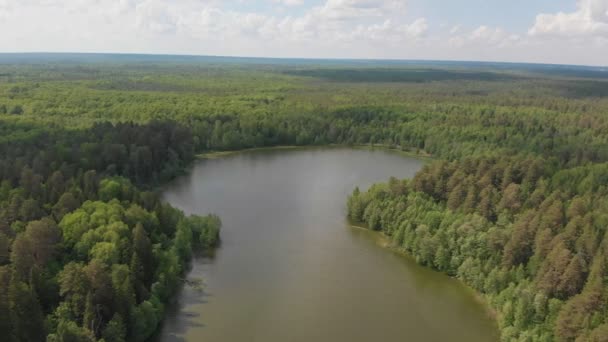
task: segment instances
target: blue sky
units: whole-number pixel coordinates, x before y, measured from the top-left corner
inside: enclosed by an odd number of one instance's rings
[[[524,33],[534,21],[536,16],[541,13],[565,11],[572,12],[576,9],[576,1],[567,0],[454,0],[411,0],[407,2],[408,12],[403,19],[414,19],[420,17],[425,17],[432,23],[438,25],[461,25],[466,26],[497,25],[507,29]],[[318,0],[304,0],[301,5],[283,6],[277,6],[277,2],[269,1],[225,1],[221,7],[237,11],[273,14],[301,15],[311,8],[317,6],[321,6],[326,1]]]
[[[469,26],[492,25],[516,32],[525,33],[533,22],[539,13],[552,13],[560,11],[574,11],[576,7],[575,1],[567,0],[465,0],[457,1],[443,0],[408,1],[411,15],[427,17],[429,22],[437,24],[460,25]]]
[[[9,52],[38,51],[63,52],[119,52],[281,57],[476,60],[608,65],[608,4],[608,0],[329,0],[0,0],[0,51]]]

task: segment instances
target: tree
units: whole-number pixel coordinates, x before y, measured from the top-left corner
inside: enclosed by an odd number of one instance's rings
[[[47,342],[95,342],[96,340],[92,333],[88,330],[84,328],[79,327],[75,322],[71,321],[63,321],[58,324],[57,333],[48,336]]]
[[[85,271],[84,265],[79,263],[71,262],[65,266],[59,275],[60,295],[64,297],[69,306],[73,316],[81,318],[84,312],[86,304],[86,298],[90,288],[89,279]]]
[[[147,211],[140,206],[132,203],[124,213],[124,220],[129,226],[134,227],[138,224],[142,225],[144,229],[148,232],[154,231],[158,225],[158,219],[151,213]]]
[[[589,342],[600,342],[607,341],[608,339],[608,323],[604,323],[593,330],[590,334],[589,338]]]
[[[124,322],[122,318],[119,314],[115,314],[107,325],[102,334],[102,338],[103,338],[105,342],[122,342],[126,341],[126,328]]]
[[[481,190],[480,199],[478,204],[477,211],[484,217],[490,220],[494,218],[495,214],[495,210],[494,197],[495,190],[489,186]]]
[[[34,252],[31,241],[25,234],[19,234],[15,239],[12,245],[11,252],[11,261],[14,271],[13,277],[22,281],[29,280],[30,272],[35,263]]]
[[[134,341],[144,341],[152,335],[156,329],[158,322],[157,313],[152,303],[148,301],[145,301],[134,308],[132,318],[133,322],[132,326],[133,326],[130,339]]]
[[[13,332],[13,328],[11,318],[11,313],[9,303],[9,287],[11,279],[11,272],[9,266],[0,266],[0,332],[2,332],[4,337],[7,341],[11,341],[14,339]]]
[[[471,185],[468,189],[466,195],[466,197],[463,204],[462,203],[462,208],[465,213],[470,213],[474,211],[474,210],[477,206],[478,202],[478,196],[479,196],[477,187],[475,185]]]
[[[587,207],[585,200],[581,197],[576,196],[570,203],[567,210],[567,215],[568,219],[572,219],[575,217],[580,216],[584,216],[585,212],[587,211],[586,207]]]
[[[570,261],[568,265],[560,277],[556,290],[561,298],[568,298],[580,292],[584,284],[586,277],[585,270],[586,272],[586,266],[585,262],[581,256],[577,254]]]
[[[559,293],[558,288],[560,283],[560,279],[564,279],[564,273],[571,262],[572,256],[571,252],[566,247],[562,240],[558,240],[553,243],[553,248],[544,261],[538,273],[538,287],[547,294],[551,296],[555,296],[563,300],[570,293]],[[577,275],[569,275],[566,276],[573,279]],[[564,285],[564,289],[568,288]]]
[[[34,342],[43,341],[46,335],[44,330],[43,313],[35,293],[27,284],[19,280],[13,276],[9,285],[8,298],[9,308],[14,335],[18,341],[29,341]]]
[[[22,106],[20,105],[17,105],[13,106],[9,113],[9,114],[14,115],[19,115],[23,114],[24,111]]]
[[[528,261],[528,258],[532,256],[533,239],[535,235],[535,231],[534,222],[535,212],[531,211],[523,215],[513,226],[511,237],[505,246],[503,256],[503,265],[507,267],[515,266]]]
[[[130,269],[125,265],[116,265],[112,265],[112,286],[114,293],[114,300],[113,311],[123,317],[130,317],[131,310],[136,304]]]
[[[560,200],[555,200],[546,210],[543,214],[542,219],[542,223],[544,227],[547,227],[555,231],[562,227],[564,222],[563,205]]]
[[[85,307],[82,321],[83,323],[83,327],[89,331],[94,334],[99,328],[102,323],[98,314],[97,305],[93,303],[92,295],[90,291],[86,297],[85,303]]]
[[[102,332],[102,328],[105,324],[113,316],[114,296],[111,275],[108,267],[97,260],[93,260],[85,267],[85,271],[90,287],[86,299],[85,311],[83,320],[86,324],[85,326],[96,336],[100,336]]]
[[[145,285],[150,284],[155,266],[154,263],[152,251],[152,245],[146,231],[141,223],[138,223],[133,230],[133,257],[139,260],[141,267],[141,273],[138,274],[134,268],[132,270],[136,276],[136,281],[140,281]]]
[[[23,201],[21,207],[19,211],[19,217],[22,221],[26,222],[34,220],[39,219],[44,215],[44,213],[39,204],[37,200],[31,199],[27,199]]]
[[[82,184],[82,188],[84,196],[89,199],[95,200],[98,191],[98,187],[97,172],[94,170],[90,170],[85,172],[83,176]]]
[[[579,336],[585,328],[593,312],[597,309],[601,302],[601,290],[598,283],[586,289],[583,293],[579,294],[568,301],[560,311],[556,321],[554,333],[557,341],[573,341]]]
[[[65,178],[64,174],[59,170],[53,172],[46,182],[46,186],[48,202],[55,203],[59,200],[60,196],[64,193],[66,189]]]
[[[10,250],[9,252],[10,243],[9,238],[4,233],[0,232],[0,266],[7,264],[10,260]]]
[[[356,222],[359,222],[363,220],[363,214],[364,208],[360,198],[360,191],[358,187],[356,187],[351,195],[348,199],[347,205],[349,217]]]
[[[89,256],[92,260],[96,260],[109,266],[115,264],[119,262],[121,258],[120,251],[115,243],[109,242],[97,242],[89,251]]]
[[[507,185],[503,192],[502,198],[499,204],[499,210],[503,210],[505,209],[510,211],[515,212],[520,209],[521,205],[520,194],[520,186],[514,183],[510,183],[512,184]]]
[[[30,242],[34,260],[37,265],[41,267],[45,265],[56,253],[57,245],[61,240],[61,233],[56,223],[51,218],[45,218],[45,219],[30,222],[26,227],[25,236]]]
[[[59,221],[67,214],[77,209],[80,205],[80,201],[70,192],[66,192],[59,198],[58,202],[54,205],[53,210],[54,217]]]
[[[121,194],[122,186],[117,180],[105,179],[101,181],[99,188],[99,199],[102,201],[107,202],[113,199],[117,198],[121,198]]]
[[[464,187],[460,184],[459,184],[455,186],[455,187],[449,195],[448,198],[447,203],[447,207],[452,210],[455,210],[459,208],[464,202],[466,197],[466,193],[463,188]]]

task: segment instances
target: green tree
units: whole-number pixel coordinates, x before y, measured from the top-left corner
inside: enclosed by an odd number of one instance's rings
[[[16,277],[12,277],[9,284],[8,297],[9,309],[14,335],[18,341],[29,341],[33,342],[42,341],[46,335],[44,330],[43,315],[41,307],[35,292],[26,283],[19,281]]]
[[[70,308],[74,317],[81,318],[84,312],[86,304],[86,297],[90,288],[89,279],[85,271],[85,265],[78,263],[72,262],[67,264],[59,274],[60,295],[64,297]]]
[[[122,342],[126,341],[126,328],[124,322],[122,318],[119,314],[115,314],[111,320],[109,321],[102,334],[102,338],[103,338],[105,342]]]
[[[57,251],[57,246],[61,241],[61,233],[56,223],[51,219],[45,218],[41,220],[28,223],[24,236],[29,240],[31,247],[34,261],[37,265],[42,267],[54,257]]]
[[[95,342],[96,340],[92,333],[88,330],[84,328],[79,327],[75,322],[71,321],[63,321],[58,324],[57,332],[48,336],[47,341],[50,342]]]
[[[9,114],[14,115],[19,115],[23,114],[24,111],[22,106],[20,105],[16,105],[12,107],[9,113]]]

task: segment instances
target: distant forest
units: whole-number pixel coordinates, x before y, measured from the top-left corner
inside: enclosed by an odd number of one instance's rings
[[[348,200],[349,218],[390,236],[394,248],[406,250],[422,264],[458,278],[484,296],[496,314],[504,341],[608,341],[608,86],[608,73],[601,68],[479,63],[259,60],[157,56],[69,55],[1,55],[0,64],[0,333],[10,341],[144,341],[154,334],[174,291],[184,283],[183,275],[194,251],[210,251],[219,241],[220,217],[188,216],[160,201],[155,189],[186,170],[199,153],[278,145],[377,145],[433,156],[434,160],[411,180],[392,179],[367,191],[355,190]]]

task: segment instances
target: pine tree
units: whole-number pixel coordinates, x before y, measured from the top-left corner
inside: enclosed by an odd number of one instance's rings
[[[466,194],[461,184],[457,184],[454,188],[448,197],[447,204],[448,208],[452,210],[457,210],[463,203],[465,199]]]
[[[585,262],[581,256],[577,254],[572,259],[561,275],[556,290],[560,298],[568,298],[580,292],[584,284],[586,277],[586,266]]]
[[[142,282],[144,286],[148,286],[151,282],[154,268],[154,261],[152,251],[152,245],[146,231],[141,223],[137,223],[133,231],[133,258],[137,259],[141,266],[140,270],[136,269],[132,269],[133,272],[140,272],[136,274],[136,280]]]
[[[41,307],[35,292],[26,283],[19,281],[17,277],[13,276],[10,281],[8,295],[9,308],[14,335],[18,341],[33,342],[43,341],[46,335],[44,329],[43,315]]]
[[[13,329],[11,317],[11,313],[9,303],[9,288],[11,279],[11,272],[9,266],[0,266],[0,331],[3,335],[6,341],[13,341]]]

